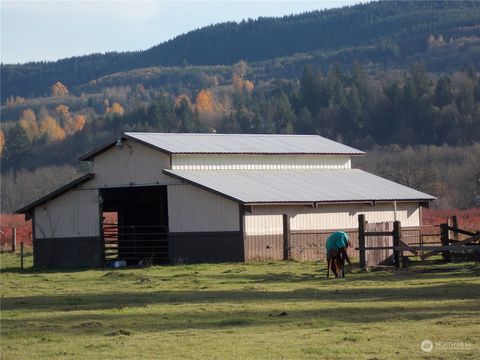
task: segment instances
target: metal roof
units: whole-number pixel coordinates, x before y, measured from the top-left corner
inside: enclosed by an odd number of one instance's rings
[[[342,170],[189,170],[164,170],[164,173],[244,204],[263,203],[305,203],[348,202],[393,201],[423,201],[434,200],[435,197],[358,169],[344,169]]]
[[[206,154],[210,153],[223,154],[310,154],[353,155],[364,155],[364,152],[317,135],[283,135],[261,134],[204,134],[182,133],[143,133],[127,132],[119,137],[138,142],[169,154]],[[118,138],[107,143],[82,156],[79,160],[90,160],[96,155],[114,146]]]
[[[90,180],[94,178],[94,173],[88,173],[70,182],[48,194],[16,211],[17,214],[22,214],[22,213],[26,214],[32,209],[37,206],[41,205],[52,199],[57,197],[78,186],[85,183]]]

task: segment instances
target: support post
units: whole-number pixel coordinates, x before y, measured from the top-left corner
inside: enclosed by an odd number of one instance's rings
[[[455,240],[459,241],[459,233],[457,232],[458,226],[458,220],[456,215],[453,215],[452,218],[452,225],[454,228],[453,235]]]
[[[441,229],[441,240],[442,246],[448,246],[449,244],[449,230],[448,223],[445,223],[440,225]],[[446,262],[450,262],[450,252],[446,250],[447,251],[442,251],[443,260]]]
[[[21,263],[20,266],[22,271],[24,268],[24,244],[22,241],[20,244],[20,254]]]
[[[394,221],[393,228],[393,246],[396,247],[400,246],[401,238],[401,225],[400,221]],[[393,253],[394,263],[396,268],[398,269],[402,267],[403,267],[403,252],[402,252],[398,250],[394,249]]]
[[[288,214],[283,214],[283,260],[289,260],[290,258],[290,220]]]
[[[358,214],[358,240],[360,269],[362,270],[366,270],[366,262],[365,245],[366,247],[365,240],[365,216],[364,214],[360,214],[359,216]]]
[[[12,242],[11,247],[12,253],[15,253],[16,249],[16,244],[17,238],[16,229],[14,226],[12,229]]]

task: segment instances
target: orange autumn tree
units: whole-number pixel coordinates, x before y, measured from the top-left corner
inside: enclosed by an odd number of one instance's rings
[[[61,104],[55,108],[55,111],[56,115],[60,116],[61,122],[64,123],[68,121],[71,117],[70,110],[68,106]]]
[[[254,83],[252,81],[248,80],[244,80],[243,85],[244,88],[249,92],[253,91],[254,87]]]
[[[57,82],[50,87],[51,91],[51,96],[55,97],[64,96],[68,95],[69,92],[67,87],[63,84],[61,82]]]
[[[214,110],[214,98],[213,94],[210,90],[204,89],[203,89],[197,94],[195,104],[196,104],[196,108],[198,111],[205,112],[213,112]]]
[[[30,142],[30,143],[39,136],[40,131],[38,125],[36,116],[34,111],[30,109],[27,109],[22,112],[22,115],[19,122],[20,126],[24,129],[27,136]]]
[[[49,115],[45,115],[42,119],[40,125],[40,133],[45,136],[48,142],[52,142],[59,141],[65,139],[65,132],[55,119]]]
[[[3,132],[0,128],[0,158],[3,153],[3,151],[5,143],[5,137]]]
[[[249,80],[243,80],[247,73],[248,66],[245,61],[242,60],[232,66],[232,84],[235,91],[241,91],[243,88],[249,92],[253,91],[254,86],[253,82]]]
[[[120,103],[116,102],[114,102],[111,107],[107,107],[107,108],[106,112],[110,114],[123,116],[125,112],[124,108],[122,107]]]
[[[81,114],[78,114],[73,117],[70,117],[65,123],[64,127],[65,135],[68,136],[72,135],[81,130],[84,126],[86,121],[85,116]]]

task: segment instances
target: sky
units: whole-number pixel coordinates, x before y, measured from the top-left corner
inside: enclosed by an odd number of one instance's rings
[[[51,60],[100,52],[144,50],[181,34],[210,24],[228,21],[236,21],[263,16],[280,16],[320,9],[340,7],[359,3],[359,0],[285,1],[260,0],[252,1],[217,0],[205,1],[196,0],[186,1],[143,1],[109,0],[100,1],[86,0],[69,1],[61,0],[42,1],[38,0],[27,1],[23,0],[0,0],[1,15],[0,28],[1,34],[0,59],[2,63],[22,63],[30,61]]]

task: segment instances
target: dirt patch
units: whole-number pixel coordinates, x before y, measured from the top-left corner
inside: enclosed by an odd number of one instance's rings
[[[117,336],[122,336],[120,335],[128,336],[132,335],[132,332],[128,330],[123,329],[119,329],[105,334],[105,336],[110,336],[108,337]]]

